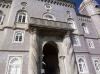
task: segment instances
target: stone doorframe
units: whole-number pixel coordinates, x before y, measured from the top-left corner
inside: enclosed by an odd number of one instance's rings
[[[70,36],[71,32],[69,31],[64,32],[66,31],[64,31],[63,35],[64,33],[64,35],[60,37],[59,33],[58,35],[58,39],[57,37],[56,39],[57,35],[53,35],[51,36],[47,33],[48,34],[46,35],[43,34],[47,34],[46,33],[42,34],[40,34],[38,29],[35,28],[31,30],[30,33],[30,40],[31,38],[30,43],[29,58],[29,66],[28,71],[29,69],[28,74],[40,74],[39,70],[38,66],[39,67],[38,63],[40,55],[39,57],[39,53],[40,49],[42,50],[44,45],[49,41],[53,41],[57,44],[59,52],[58,56],[59,62],[60,74],[74,74],[74,70],[75,59],[73,55],[73,48],[71,43]],[[41,36],[41,40],[39,40],[40,38]],[[44,36],[44,38],[42,37]],[[73,58],[74,60],[72,60]]]

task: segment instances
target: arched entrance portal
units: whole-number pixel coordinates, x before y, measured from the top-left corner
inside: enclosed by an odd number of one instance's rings
[[[43,54],[42,65],[42,69],[44,69],[44,73],[42,74],[59,74],[59,68],[58,64],[59,66],[58,55],[58,50],[57,45],[53,42],[49,42],[45,44],[43,48]]]

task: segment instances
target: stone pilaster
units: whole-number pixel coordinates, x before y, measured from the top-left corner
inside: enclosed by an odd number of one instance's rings
[[[37,38],[37,30],[36,29],[34,30],[30,33],[30,44],[29,57],[29,68],[28,71],[29,69],[28,74],[38,74],[37,66],[38,62],[38,51]]]
[[[65,61],[64,59],[66,68],[67,71],[67,74],[74,74],[75,70],[75,65],[76,67],[75,62],[75,58],[74,54],[73,49],[70,38],[70,32],[66,34],[63,41],[64,51],[65,57]]]

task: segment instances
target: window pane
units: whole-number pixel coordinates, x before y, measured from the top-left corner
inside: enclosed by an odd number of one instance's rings
[[[22,18],[21,14],[18,19],[18,22],[21,22]]]
[[[22,22],[25,23],[25,16],[23,16]]]
[[[22,41],[22,36],[20,36],[19,39],[19,41]]]

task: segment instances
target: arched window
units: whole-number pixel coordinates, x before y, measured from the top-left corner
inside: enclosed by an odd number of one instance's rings
[[[3,23],[4,15],[2,11],[0,11],[0,24],[2,24]]]
[[[74,46],[81,46],[81,44],[80,40],[78,36],[73,35],[72,37],[72,41]]]
[[[24,37],[23,32],[19,31],[15,31],[14,34],[14,39],[13,39],[15,43],[21,43],[23,40],[23,35]]]
[[[71,25],[72,28],[76,30],[77,28],[74,20],[70,18],[66,20],[68,21],[67,22]]]
[[[100,74],[100,58],[96,57],[93,57],[93,63],[96,73],[96,74]]]
[[[88,70],[85,57],[81,56],[79,56],[77,57],[78,61],[78,68],[80,73],[87,73],[88,71]]]
[[[73,33],[78,33],[78,29],[76,24],[74,20],[72,18],[68,18],[67,21],[74,30]]]
[[[27,13],[24,11],[18,11],[16,19],[17,24],[18,23],[27,23]]]
[[[84,33],[89,34],[89,31],[87,25],[84,23],[82,23],[82,26]]]
[[[43,15],[43,19],[51,20],[55,20],[55,18],[52,14],[48,13],[47,13]]]
[[[23,74],[21,73],[22,71],[22,56],[9,56],[7,68],[7,74]]]

